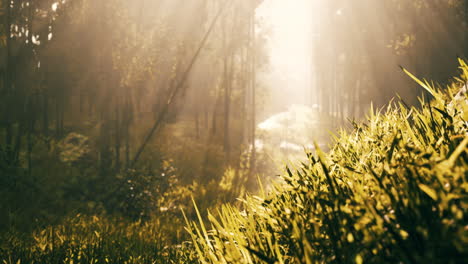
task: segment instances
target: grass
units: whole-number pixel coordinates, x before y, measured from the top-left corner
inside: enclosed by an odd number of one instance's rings
[[[370,111],[366,122],[353,124],[353,131],[341,131],[336,137],[334,145],[327,154],[318,149],[307,153],[306,160],[295,167],[287,167],[281,181],[268,194],[262,189],[258,196],[248,195],[241,199],[241,207],[231,204],[225,204],[205,213],[196,208],[185,219],[187,234],[182,229],[184,223],[180,216],[159,214],[143,222],[105,217],[78,215],[67,219],[61,223],[36,229],[30,234],[19,233],[12,230],[0,234],[0,264],[40,263],[274,263],[464,263],[468,256],[468,104],[466,95],[454,97],[468,77],[468,66],[460,60],[463,75],[446,89],[439,89],[411,75],[433,98],[429,101],[421,100],[421,108],[407,107],[401,102],[392,102],[385,110]],[[228,172],[221,185],[228,189],[235,177]]]
[[[20,234],[11,233],[3,235],[0,250],[0,259],[2,264],[37,263],[65,263],[69,264],[86,263],[123,263],[127,264],[140,263],[192,263],[194,259],[187,243],[177,244],[172,240],[177,227],[173,225],[178,223],[168,219],[166,224],[157,219],[145,222],[131,222],[121,219],[110,220],[103,217],[78,215],[59,225],[46,227],[33,232],[32,236],[24,237]]]
[[[272,193],[246,197],[241,210],[228,204],[213,212],[208,212],[208,221],[203,221],[201,214],[198,221],[187,221],[188,229],[201,263],[462,263],[468,259],[468,163],[467,147],[468,143],[468,105],[466,96],[453,98],[468,78],[468,66],[460,60],[463,75],[443,91],[411,75],[433,98],[429,101],[421,100],[421,108],[409,107],[400,102],[392,102],[386,109],[379,111],[370,111],[366,123],[353,123],[354,131],[340,131],[330,152],[326,154],[319,150],[307,154],[308,160],[293,168],[287,168],[282,182],[276,185]]]

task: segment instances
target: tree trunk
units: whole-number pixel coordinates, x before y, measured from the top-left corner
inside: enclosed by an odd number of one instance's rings
[[[198,108],[195,112],[195,138],[198,140],[200,137],[200,127],[199,122],[200,124],[200,117],[199,119],[200,113],[199,115],[199,111]]]
[[[230,110],[232,81],[232,77],[230,72],[233,71],[232,66],[232,55],[226,55],[224,62],[224,118],[224,151],[226,155],[226,161],[229,165],[230,159],[230,129],[229,125],[230,119]]]
[[[251,172],[256,172],[256,114],[256,46],[255,23],[255,8],[253,8],[252,11],[250,24],[251,44],[251,81],[252,103],[252,110],[251,129],[252,147],[251,162],[250,166]]]
[[[121,136],[120,117],[120,110],[118,102],[116,103],[115,116],[116,114],[115,119],[115,169],[118,173],[120,171],[120,167],[121,167],[120,163],[121,157],[120,159],[121,140]]]
[[[46,90],[45,92],[44,90],[43,95],[43,133],[46,138],[48,138],[49,134],[49,94]]]
[[[12,12],[10,4],[6,4],[6,19],[5,23],[6,33],[6,66],[4,80],[4,97],[3,95],[5,106],[5,141],[6,151],[7,157],[11,158],[12,150],[12,141],[13,137],[12,132],[12,120],[11,120],[13,112],[11,100],[12,98],[12,73],[11,46],[11,28]]]

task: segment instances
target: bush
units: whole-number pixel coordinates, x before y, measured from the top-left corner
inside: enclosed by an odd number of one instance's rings
[[[417,80],[433,98],[427,102],[421,98],[421,108],[409,107],[402,102],[392,103],[384,110],[375,112],[371,110],[366,123],[353,123],[355,129],[349,132],[341,131],[329,153],[325,154],[318,149],[313,153],[307,153],[308,160],[293,168],[287,168],[282,182],[277,184],[272,193],[245,197],[242,211],[227,203],[214,213],[208,213],[208,226],[204,222],[200,214],[198,223],[186,220],[199,260],[204,263],[462,263],[468,259],[468,182],[468,106],[466,94],[460,93],[453,97],[467,81],[468,66],[460,60],[463,75],[445,90],[436,89],[427,82]]]

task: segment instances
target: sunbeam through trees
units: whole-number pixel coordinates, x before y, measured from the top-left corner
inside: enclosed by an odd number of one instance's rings
[[[7,264],[32,263],[418,263],[464,263],[468,257],[468,96],[468,0],[75,0],[0,0],[0,262]]]

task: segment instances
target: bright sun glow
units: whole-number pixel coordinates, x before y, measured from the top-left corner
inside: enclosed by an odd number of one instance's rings
[[[279,89],[283,89],[287,88],[290,96],[288,104],[299,103],[306,104],[304,93],[309,85],[310,75],[310,37],[311,11],[311,1],[307,0],[265,0],[257,13],[271,28],[271,33],[269,46],[272,78],[277,79],[279,84],[287,83],[289,87],[275,87]]]
[[[54,12],[57,11],[59,3],[57,2],[56,2],[52,4],[52,9]]]

